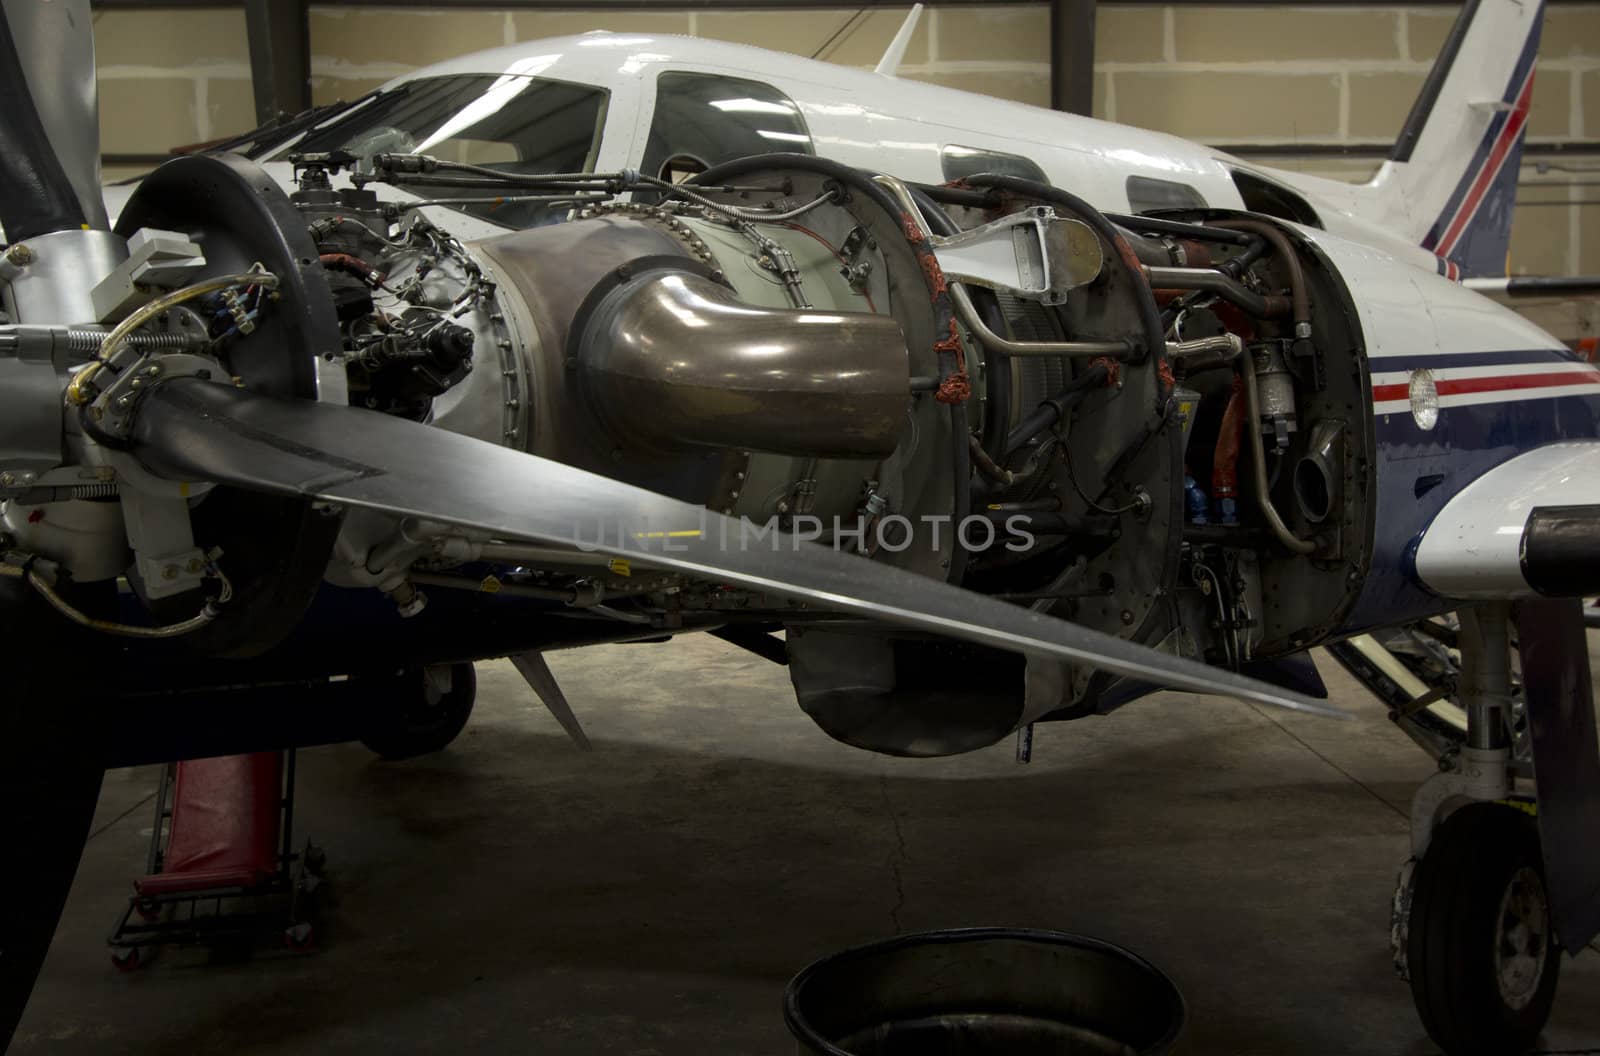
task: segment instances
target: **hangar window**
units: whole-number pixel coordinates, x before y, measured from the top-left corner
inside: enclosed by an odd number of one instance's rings
[[[1243,170],[1231,169],[1230,173],[1247,210],[1319,228],[1323,226],[1314,208],[1302,197],[1283,185]]]
[[[1207,203],[1198,190],[1188,184],[1143,176],[1129,176],[1126,183],[1130,212],[1137,214],[1161,210],[1205,208]]]
[[[813,154],[811,139],[798,107],[784,94],[762,82],[701,73],[667,72],[658,77],[654,112],[641,165],[642,172],[677,182],[713,166],[742,157],[777,152]]]
[[[598,152],[608,93],[595,87],[525,76],[462,75],[410,80],[376,96],[293,145],[295,152],[348,150],[364,164],[377,153],[415,153],[517,173],[591,172]],[[535,203],[509,203],[496,207],[493,203],[466,207],[473,213],[509,226],[522,227],[563,219],[566,213]]]
[[[960,180],[981,173],[989,173],[1018,177],[1048,184],[1048,179],[1038,164],[1023,156],[996,151],[952,145],[944,148],[941,155],[942,172],[946,181]]]

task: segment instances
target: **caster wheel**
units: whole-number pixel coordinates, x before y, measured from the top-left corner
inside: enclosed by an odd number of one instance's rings
[[[287,927],[284,932],[284,942],[287,947],[297,950],[305,950],[311,948],[314,940],[314,932],[311,924],[303,922]]]
[[[385,760],[398,761],[436,752],[448,746],[463,730],[473,710],[476,690],[475,670],[472,663],[449,664],[448,689],[443,689],[426,669],[409,670],[396,682],[402,699],[395,701],[402,713],[385,728],[362,739],[362,743]]]
[[[121,972],[132,972],[141,966],[141,955],[138,947],[117,947],[112,950],[110,956],[112,964]]]
[[[1450,1056],[1515,1056],[1532,1048],[1550,1013],[1560,972],[1560,949],[1553,927],[1536,824],[1526,813],[1495,803],[1475,803],[1459,809],[1439,826],[1426,853],[1413,872],[1406,957],[1414,1002],[1429,1036]]]

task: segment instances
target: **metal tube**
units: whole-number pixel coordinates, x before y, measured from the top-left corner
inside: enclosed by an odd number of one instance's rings
[[[1221,296],[1257,317],[1275,317],[1289,314],[1293,308],[1289,299],[1278,296],[1265,297],[1255,293],[1221,272],[1215,270],[1167,267],[1146,267],[1144,271],[1153,289],[1186,289],[1201,290]]]
[[[1489,604],[1460,611],[1462,664],[1460,691],[1468,722],[1468,747],[1483,750],[1493,750],[1506,747],[1508,743],[1503,711],[1510,696],[1509,643],[1507,628],[1509,614],[1504,604]]]
[[[1104,384],[1109,373],[1104,364],[1096,364],[1070,381],[1061,392],[1043,402],[1008,435],[1005,446],[1005,454],[1011,453],[1044,430],[1050,428],[1063,418],[1067,411],[1085,398],[1098,385]]]
[[[1316,542],[1301,539],[1290,530],[1279,515],[1271,501],[1269,480],[1266,468],[1264,447],[1259,422],[1258,393],[1253,362],[1247,359],[1240,363],[1240,372],[1243,378],[1247,405],[1246,429],[1250,437],[1254,468],[1255,489],[1258,505],[1272,532],[1287,549],[1299,554],[1310,554],[1316,550]]]
[[[1251,219],[1232,219],[1219,222],[1234,228],[1260,236],[1271,243],[1289,271],[1292,300],[1292,312],[1297,328],[1296,338],[1310,337],[1310,312],[1309,295],[1303,267],[1293,245],[1282,231],[1272,223]]]
[[[478,548],[478,556],[487,561],[518,563],[533,566],[551,565],[606,566],[614,559],[610,554],[598,551],[570,550],[513,543],[482,543]],[[637,557],[630,555],[629,561],[633,564],[648,564],[643,555]]]
[[[1172,235],[1199,240],[1244,245],[1250,242],[1249,236],[1230,230],[1151,217],[1106,213],[1106,218],[1119,226],[1134,230]]]
[[[1230,361],[1242,355],[1244,348],[1242,340],[1235,334],[1227,333],[1211,337],[1179,342],[1167,342],[1166,352],[1169,359],[1180,359],[1214,353],[1220,353],[1223,360]]]
[[[990,329],[979,316],[969,294],[962,283],[950,282],[949,292],[958,317],[962,323],[982,345],[991,350],[1014,356],[1061,356],[1084,357],[1107,356],[1121,359],[1130,357],[1136,352],[1133,342],[1125,340],[1021,342],[1008,339]]]

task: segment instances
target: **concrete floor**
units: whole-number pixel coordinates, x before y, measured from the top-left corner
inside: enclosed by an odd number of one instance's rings
[[[830,742],[795,707],[784,670],[707,638],[556,654],[551,660],[597,749],[579,754],[504,663],[481,665],[478,712],[461,740],[433,758],[385,765],[354,744],[302,752],[298,822],[329,854],[333,903],[319,952],[214,965],[172,954],[129,976],[109,965],[103,939],[144,859],[154,772],[113,772],[65,916],[13,1053],[404,1053],[430,1051],[663,1054],[792,1053],[779,1008],[786,979],[818,955],[906,930],[985,923],[1084,931],[1134,948],[1164,968],[1187,995],[1191,1018],[1179,1051],[1190,1054],[1431,1054],[1389,960],[1386,924],[1392,880],[1406,848],[1405,802],[1430,764],[1330,660],[1321,662],[1336,699],[1360,713],[1354,724],[1304,718],[1213,698],[1160,695],[1101,720],[1039,727],[1032,765],[1015,765],[1010,744],[942,762],[883,759]],[[1600,953],[1567,961],[1547,1046],[1555,1050],[1600,1046]]]

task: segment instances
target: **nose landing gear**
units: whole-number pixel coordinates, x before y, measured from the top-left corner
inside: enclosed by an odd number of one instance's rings
[[[1489,606],[1461,613],[1461,699],[1467,718],[1466,743],[1445,755],[1441,769],[1420,788],[1412,804],[1413,857],[1400,872],[1391,935],[1396,968],[1409,982],[1417,1010],[1428,1035],[1450,1056],[1514,1056],[1532,1049],[1551,1012],[1559,978],[1561,949],[1578,950],[1600,929],[1600,910],[1593,893],[1600,882],[1600,856],[1590,849],[1600,826],[1600,814],[1591,801],[1600,780],[1600,760],[1582,620],[1575,604],[1536,601],[1517,606],[1518,648],[1522,661],[1521,694],[1530,734],[1538,800],[1518,796],[1512,777],[1511,723],[1513,691],[1507,628],[1513,617],[1508,606]]]
[[[1411,872],[1408,921],[1403,933],[1403,963],[1418,1013],[1430,1037],[1450,1056],[1507,1056],[1531,1049],[1550,1014],[1560,973],[1560,947],[1555,937],[1535,819],[1514,806],[1480,801],[1458,809],[1437,828],[1427,852]]]

